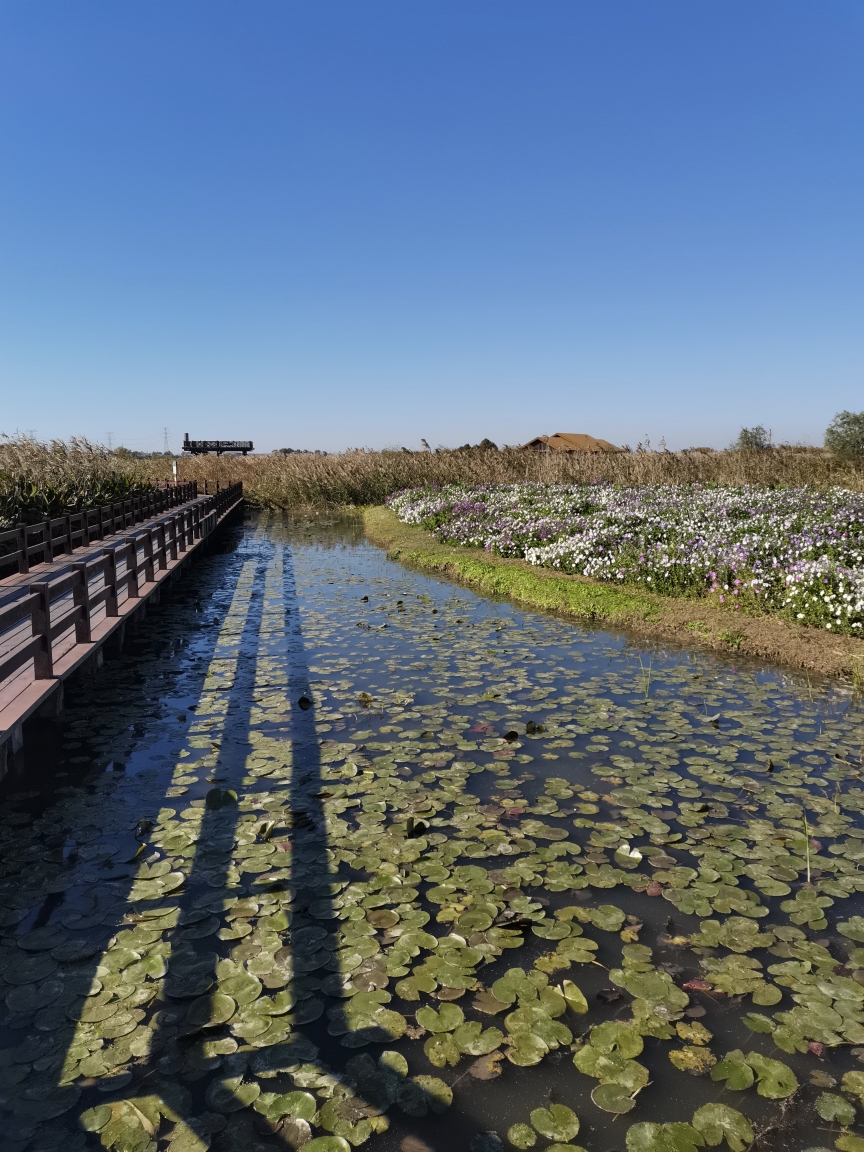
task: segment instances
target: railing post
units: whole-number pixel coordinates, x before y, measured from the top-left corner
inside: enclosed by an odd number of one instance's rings
[[[81,581],[80,585],[76,584],[73,589],[73,601],[78,609],[79,617],[76,621],[75,627],[77,643],[91,643],[89,585],[87,567],[86,563],[77,563],[70,566],[73,571],[79,574]]]
[[[166,533],[165,525],[164,521],[158,525],[156,530],[158,534],[159,542],[159,546],[157,551],[158,559],[158,566],[160,570],[167,570]]]
[[[138,598],[139,594],[138,568],[137,551],[137,543],[136,539],[126,538],[127,554],[127,595],[131,598]]]
[[[71,555],[73,551],[72,529],[71,520],[71,515],[66,515],[64,518],[65,535],[64,550],[67,555]]]
[[[38,596],[38,601],[32,612],[32,629],[34,637],[39,637],[41,642],[34,655],[34,675],[36,680],[53,678],[53,663],[51,637],[50,587],[48,582],[30,584],[30,593]]]
[[[27,526],[22,524],[18,526],[18,541],[19,549],[18,568],[19,574],[25,574],[29,573],[28,536]]]
[[[144,551],[144,577],[145,583],[153,583],[155,579],[153,556],[153,530],[147,530],[143,533]]]
[[[170,532],[168,544],[170,555],[170,559],[175,562],[178,558],[177,543],[177,530],[176,515],[172,515],[168,520],[166,526],[170,526]]]
[[[43,531],[43,563],[53,563],[53,538],[50,520],[45,520],[42,525]]]
[[[105,605],[107,617],[118,617],[116,554],[114,549],[103,549],[104,561],[104,583],[106,591]]]
[[[183,511],[178,514],[177,519],[179,528],[178,541],[178,551],[184,554],[187,549],[186,528],[186,513]]]

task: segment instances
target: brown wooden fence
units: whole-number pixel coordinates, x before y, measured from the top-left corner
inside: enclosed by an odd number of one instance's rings
[[[99,646],[140,603],[155,591],[162,580],[215,529],[220,520],[242,501],[242,484],[232,484],[199,496],[195,482],[165,488],[115,504],[0,533],[0,563],[8,574],[0,580],[0,745],[4,744],[13,728],[52,690],[52,683],[70,673]]]

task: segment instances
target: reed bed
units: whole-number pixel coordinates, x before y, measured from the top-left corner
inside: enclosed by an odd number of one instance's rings
[[[864,491],[864,468],[838,460],[819,449],[781,448],[747,452],[639,452],[615,454],[561,454],[518,449],[426,452],[420,453],[357,451],[326,455],[311,453],[241,457],[202,457],[179,460],[179,479],[217,482],[241,480],[250,503],[268,509],[327,510],[383,504],[388,496],[404,489],[438,485],[462,484],[472,487],[484,484],[535,481],[551,483],[588,483],[603,480],[629,485],[664,484],[776,485],[823,488],[841,486],[856,491]],[[158,480],[167,474],[164,460],[142,461],[146,475]]]
[[[153,485],[140,469],[130,469],[105,448],[80,438],[46,443],[27,437],[0,437],[0,529],[23,523],[36,523],[42,520],[102,506],[142,493]]]
[[[247,457],[181,457],[178,461],[178,480],[212,484],[241,480],[248,500],[256,507],[304,512],[346,509],[382,504],[393,492],[432,485],[510,483],[537,481],[549,483],[589,483],[599,479],[627,485],[664,484],[776,485],[825,489],[836,486],[864,492],[864,465],[842,461],[819,448],[783,447],[753,451],[689,452],[638,452],[614,454],[563,454],[516,449],[422,452],[354,450],[336,454],[305,453],[260,455]],[[0,517],[4,499],[13,518],[22,501],[12,490],[26,484],[51,497],[51,515],[66,500],[65,510],[98,504],[173,478],[169,458],[159,456],[141,460],[80,438],[42,442],[22,436],[0,438]]]

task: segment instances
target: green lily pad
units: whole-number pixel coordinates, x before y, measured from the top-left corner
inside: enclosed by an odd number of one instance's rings
[[[380,1068],[394,1073],[401,1078],[407,1077],[409,1069],[408,1062],[402,1053],[392,1050],[388,1050],[381,1053],[378,1058],[378,1064]]]
[[[208,1087],[205,1097],[208,1106],[217,1112],[230,1113],[251,1105],[261,1092],[260,1085],[255,1082],[243,1082],[242,1075],[229,1078],[213,1080]]]
[[[504,1038],[504,1034],[496,1028],[488,1028],[484,1030],[479,1022],[473,1021],[461,1024],[453,1033],[453,1040],[461,1052],[474,1056],[480,1056],[488,1054],[500,1046]]]
[[[711,1078],[716,1081],[725,1080],[727,1088],[734,1091],[740,1091],[748,1088],[753,1084],[755,1077],[754,1069],[744,1061],[743,1053],[739,1051],[738,1053],[728,1054],[724,1060],[718,1062],[711,1071]]]
[[[444,1003],[438,1012],[427,1006],[418,1010],[416,1014],[417,1023],[432,1033],[441,1033],[452,1032],[464,1022],[464,1013],[458,1005],[451,1003]]]
[[[854,1106],[843,1097],[833,1093],[823,1092],[816,1101],[816,1109],[822,1119],[831,1122],[836,1121],[845,1127],[851,1126],[855,1122],[856,1112]]]
[[[705,1140],[699,1131],[685,1123],[671,1123],[663,1124],[642,1122],[631,1126],[627,1132],[626,1141],[627,1152],[692,1152],[696,1148],[705,1145]]]
[[[594,927],[607,932],[619,932],[626,918],[624,912],[618,907],[611,905],[602,905],[595,909],[587,909],[588,916]]]
[[[104,1128],[112,1116],[112,1111],[110,1105],[98,1105],[83,1112],[79,1119],[81,1125],[87,1132],[97,1132]]]
[[[186,1021],[194,1027],[215,1027],[225,1023],[233,1016],[237,1006],[234,1000],[229,995],[222,993],[217,993],[212,996],[204,996],[192,1001],[187,1012]]]
[[[605,1054],[615,1053],[625,1058],[632,1058],[637,1056],[642,1052],[644,1045],[643,1038],[632,1026],[614,1021],[610,1021],[592,1028],[590,1035],[590,1045]]]
[[[861,1104],[864,1105],[864,1072],[858,1071],[852,1071],[844,1074],[841,1087],[844,1091],[856,1096]]]
[[[531,1111],[530,1116],[531,1123],[537,1131],[548,1139],[563,1142],[568,1141],[579,1132],[580,1124],[579,1120],[575,1113],[565,1105],[551,1103],[548,1109],[540,1108]]]
[[[425,1095],[429,1110],[437,1114],[441,1114],[451,1106],[453,1098],[452,1090],[442,1079],[432,1076],[420,1075],[412,1078],[412,1081]]]
[[[272,1120],[278,1120],[285,1116],[289,1116],[308,1121],[312,1120],[317,1110],[317,1103],[315,1097],[308,1092],[298,1091],[293,1091],[285,1094],[276,1094],[268,1098],[266,1104],[262,1106],[262,1096],[255,1101],[255,1108]]]
[[[860,943],[864,943],[864,917],[858,916],[853,916],[847,921],[838,923],[836,926],[838,931],[843,935],[852,940]]]
[[[636,1102],[634,1096],[623,1086],[613,1083],[600,1083],[591,1091],[591,1099],[598,1108],[616,1114],[625,1114],[634,1108]]]
[[[506,1052],[507,1060],[517,1066],[532,1066],[540,1062],[550,1050],[549,1045],[539,1036],[530,1031],[509,1037],[512,1046]]]
[[[704,1138],[707,1145],[714,1146],[721,1144],[724,1138],[732,1152],[744,1152],[754,1139],[754,1133],[750,1121],[740,1112],[724,1104],[712,1103],[699,1108],[692,1116],[692,1125]]]
[[[582,1014],[587,1013],[589,1008],[588,1003],[581,989],[571,980],[564,980],[561,987],[567,1006],[577,1013]]]
[[[759,1053],[751,1052],[745,1057],[746,1061],[757,1075],[757,1090],[758,1094],[769,1099],[784,1099],[793,1094],[798,1089],[798,1081],[791,1069],[784,1063],[764,1056]]]
[[[430,1036],[424,1043],[424,1052],[427,1058],[435,1067],[442,1068],[449,1064],[453,1065],[457,1064],[462,1053],[451,1033],[441,1033]]]
[[[537,1137],[535,1132],[529,1125],[522,1123],[518,1123],[513,1125],[508,1129],[507,1136],[509,1142],[521,1152],[524,1152],[535,1145]]]
[[[305,1152],[351,1152],[351,1146],[347,1140],[340,1136],[334,1135],[327,1135],[329,1136],[318,1137],[311,1140],[303,1145]]]
[[[671,1063],[678,1069],[694,1075],[703,1075],[717,1064],[716,1058],[707,1047],[691,1045],[678,1049],[673,1049],[668,1054]]]

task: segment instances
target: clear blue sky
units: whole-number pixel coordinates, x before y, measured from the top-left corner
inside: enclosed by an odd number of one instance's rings
[[[727,444],[742,424],[771,426],[776,438],[817,442],[837,409],[863,409],[864,4],[855,0],[256,0],[5,0],[0,14],[0,429],[58,436],[77,434],[159,450],[166,425],[174,449],[183,435],[252,437],[258,448],[460,444],[486,437],[512,444],[540,432],[583,431],[633,445],[645,434],[672,447]]]

